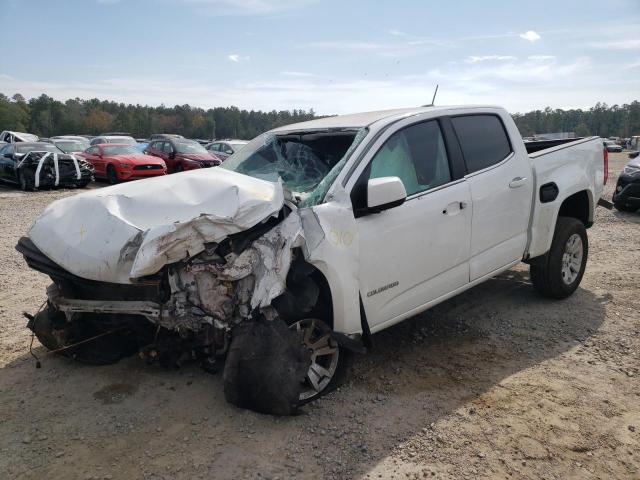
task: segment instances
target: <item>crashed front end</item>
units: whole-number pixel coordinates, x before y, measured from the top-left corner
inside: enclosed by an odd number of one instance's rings
[[[94,170],[92,166],[83,159],[71,154],[61,154],[44,151],[30,151],[18,163],[16,168],[17,174],[21,181],[23,188],[28,189],[63,187],[83,187],[93,180]]]
[[[29,326],[47,348],[90,363],[108,363],[137,352],[148,361],[174,366],[197,359],[207,371],[218,371],[224,363],[225,394],[232,403],[268,413],[289,414],[303,397],[300,385],[313,365],[312,353],[283,321],[289,316],[303,317],[319,303],[319,287],[307,277],[313,273],[306,262],[325,238],[316,215],[308,208],[299,209],[300,202],[281,184],[218,168],[162,177],[96,190],[60,200],[50,205],[17,245],[30,267],[49,275],[53,282],[47,290],[47,309],[30,320]],[[347,337],[325,332],[321,336],[323,351],[337,350],[339,340],[348,341]],[[292,273],[296,283],[294,291],[286,290]],[[315,378],[317,385],[326,379]]]

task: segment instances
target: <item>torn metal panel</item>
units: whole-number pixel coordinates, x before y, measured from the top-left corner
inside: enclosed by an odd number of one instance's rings
[[[358,231],[349,196],[341,186],[332,193],[331,201],[308,209],[301,209],[305,236],[307,241],[303,247],[306,259],[324,274],[331,288],[334,314],[334,330],[350,334],[360,332],[359,295],[358,273],[359,269],[359,246]]]
[[[27,188],[54,187],[70,185],[73,186],[85,185],[91,181],[93,177],[93,168],[89,163],[70,154],[60,154],[52,152],[42,151],[31,151],[24,155],[16,166],[17,173],[23,177],[26,182]]]
[[[28,233],[32,241],[49,258],[68,271],[80,277],[98,281],[127,284],[136,278],[157,273],[163,266],[193,257],[204,250],[207,243],[218,242],[230,235],[246,230],[279,212],[285,202],[281,185],[216,168],[186,172],[176,175],[158,177],[87,192],[53,202],[35,222]]]

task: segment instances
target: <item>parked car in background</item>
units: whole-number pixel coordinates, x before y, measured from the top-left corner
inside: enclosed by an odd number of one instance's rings
[[[138,142],[132,137],[127,135],[101,135],[91,139],[90,145],[104,144],[111,143],[121,144],[134,145]]]
[[[96,178],[106,178],[110,184],[115,184],[123,181],[139,179],[163,175],[167,173],[165,162],[161,159],[157,157],[145,154],[137,150],[135,146],[124,144],[100,144],[92,146],[80,155],[93,165]]]
[[[31,190],[43,187],[69,186],[84,187],[93,180],[93,167],[83,159],[69,154],[65,154],[53,144],[42,142],[21,142],[4,145],[0,150],[0,179],[7,182],[18,184],[22,190]]]
[[[169,138],[183,139],[184,138],[182,135],[176,134],[161,133],[159,134],[153,134],[149,137],[149,141],[162,139]]]
[[[58,135],[60,136],[55,136],[51,137],[51,140],[65,139],[66,140],[73,140],[81,143],[83,147],[83,151],[90,146],[90,139],[84,136],[76,135]]]
[[[49,141],[56,146],[65,153],[71,154],[82,153],[86,148],[83,143],[79,141],[71,139],[63,138],[53,138]]]
[[[202,168],[213,167],[222,164],[222,159],[206,149],[196,141],[180,138],[165,138],[165,139],[151,141],[144,152],[150,155],[162,158],[165,162],[169,173],[171,173]]]
[[[623,151],[623,147],[614,142],[613,140],[612,140],[607,139],[603,140],[603,143],[608,152],[614,152],[619,153]]]
[[[149,143],[148,141],[143,141],[145,142],[138,141],[134,147],[135,148],[140,152],[144,152],[144,151],[147,147]]]
[[[635,211],[640,209],[640,155],[637,151],[628,154],[630,160],[626,165],[618,178],[615,192],[612,199],[615,207],[621,211]]]
[[[223,156],[223,160],[229,156],[235,153],[244,147],[248,142],[243,140],[222,140],[218,141],[215,141],[205,146],[206,149],[211,151],[215,154],[219,156]]]
[[[3,131],[0,135],[0,140],[7,143],[26,142],[36,142],[39,140],[38,136],[33,134],[21,132],[9,131]]]

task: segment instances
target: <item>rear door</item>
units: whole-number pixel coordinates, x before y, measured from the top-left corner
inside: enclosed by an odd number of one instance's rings
[[[516,154],[513,149],[503,122],[499,115],[490,113],[455,116],[450,119],[458,139],[468,173],[465,178],[470,188],[473,206],[473,216],[471,228],[470,280],[474,281],[522,258],[526,247],[528,226],[531,212],[533,181],[528,155]]]
[[[438,120],[418,121],[414,118],[399,122],[379,139],[373,147],[367,164],[352,191],[352,201],[356,212],[359,207],[358,191],[372,178],[395,176],[402,180],[408,195],[404,204],[379,213],[369,214],[356,219],[358,231],[360,259],[359,275],[361,296],[368,320],[372,328],[379,329],[385,324],[392,324],[417,312],[427,304],[467,284],[469,280],[469,245],[471,230],[471,202],[469,188],[463,177],[464,172],[456,164],[455,153],[448,149]]]

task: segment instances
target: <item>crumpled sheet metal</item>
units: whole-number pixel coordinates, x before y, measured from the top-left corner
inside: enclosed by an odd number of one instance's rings
[[[246,230],[280,211],[285,200],[281,184],[264,181],[223,169],[214,168],[186,172],[122,184],[65,198],[52,203],[34,223],[29,232],[29,236],[36,246],[52,260],[73,274],[92,280],[125,284],[136,278],[156,273],[165,265],[194,256],[203,250],[205,243],[218,242],[229,235]]]

